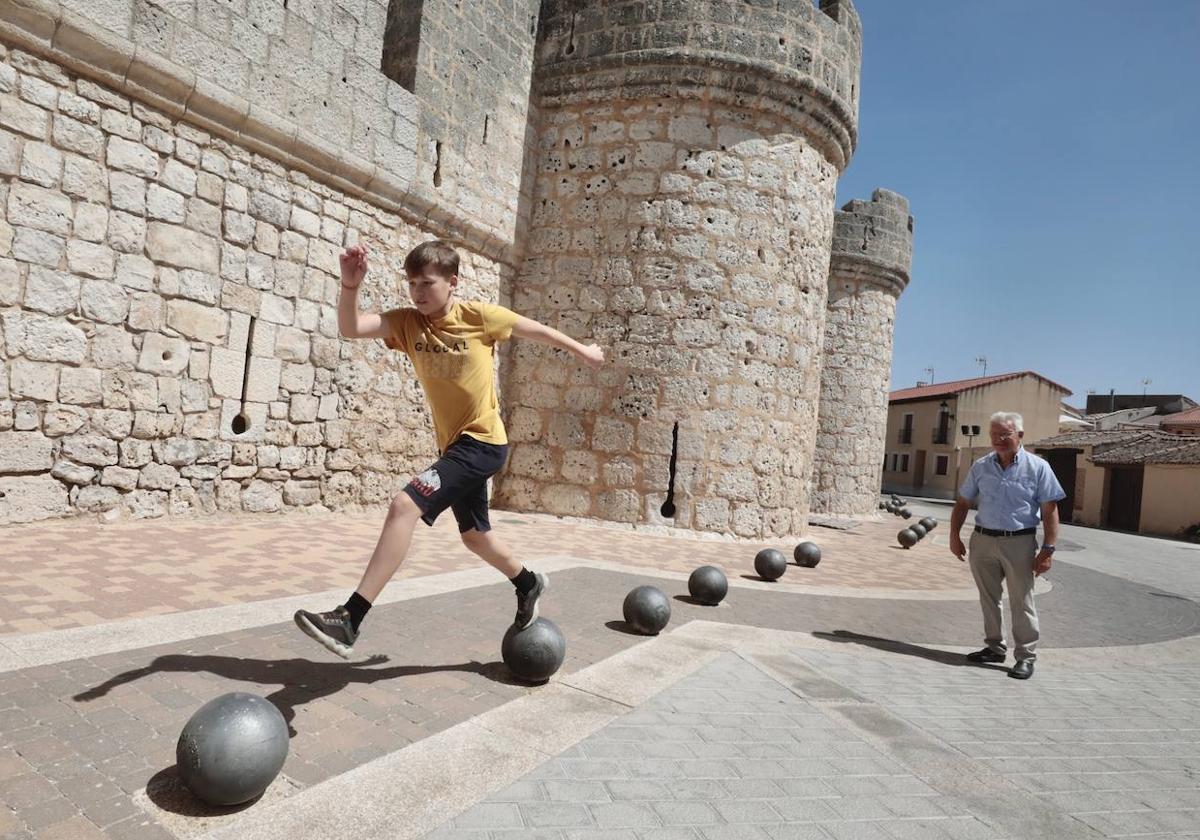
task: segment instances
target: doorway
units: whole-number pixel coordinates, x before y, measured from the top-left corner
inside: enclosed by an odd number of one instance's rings
[[[1137,532],[1139,528],[1144,469],[1142,465],[1114,467],[1110,469],[1109,500],[1105,526],[1119,530]]]
[[[1071,523],[1075,505],[1077,457],[1081,450],[1077,449],[1052,449],[1040,451],[1038,454],[1045,458],[1066,494],[1065,498],[1058,502],[1058,506],[1060,522]]]

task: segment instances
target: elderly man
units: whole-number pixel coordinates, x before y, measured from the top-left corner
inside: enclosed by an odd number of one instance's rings
[[[959,533],[971,505],[977,502],[974,532],[970,538],[970,567],[979,592],[985,627],[985,648],[967,655],[967,660],[977,663],[1002,663],[1007,658],[1001,618],[1002,581],[1007,581],[1016,663],[1008,674],[1015,679],[1028,679],[1033,673],[1039,629],[1033,593],[1035,577],[1049,570],[1059,524],[1057,502],[1066,496],[1047,461],[1022,449],[1023,421],[1020,413],[998,412],[990,418],[990,437],[993,452],[975,461],[960,489],[951,517],[950,551],[962,561],[968,555]],[[1039,550],[1036,535],[1039,517],[1044,526],[1044,542]]]

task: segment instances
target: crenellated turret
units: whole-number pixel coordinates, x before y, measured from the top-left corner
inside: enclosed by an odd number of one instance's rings
[[[836,182],[855,145],[860,45],[859,21],[850,3],[785,2],[766,4],[670,0],[621,4],[552,0],[544,4],[533,84],[541,111],[529,242],[512,293],[513,308],[574,335],[595,337],[608,351],[610,363],[596,374],[536,345],[515,345],[504,373],[513,455],[495,493],[500,506],[764,537],[798,533],[805,528],[813,450]]]
[[[880,487],[897,298],[908,285],[912,254],[913,223],[907,198],[880,188],[874,192],[871,201],[852,200],[835,214],[833,248],[830,266],[817,446],[811,485],[812,509],[819,513],[861,516],[874,512]]]

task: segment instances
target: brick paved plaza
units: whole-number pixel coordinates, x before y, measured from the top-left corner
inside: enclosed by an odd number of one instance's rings
[[[752,556],[764,545],[500,513],[497,528],[554,583],[542,609],[568,636],[567,662],[548,685],[516,684],[499,659],[499,641],[514,609],[511,586],[461,548],[450,522],[419,532],[410,561],[369,616],[352,661],[338,660],[297,632],[289,617],[297,606],[326,609],[349,594],[373,543],[382,512],[142,523],[104,527],[72,522],[6,528],[0,576],[0,834],[1,838],[386,837],[471,838],[1011,838],[1200,837],[1199,608],[1188,597],[1086,568],[1088,532],[1072,528],[1063,541],[1073,546],[1039,588],[1044,640],[1034,680],[1007,680],[1003,667],[966,667],[961,653],[979,646],[980,617],[968,571],[947,553],[943,526],[910,552],[895,547],[896,519],[862,522],[846,530],[811,528],[825,555],[816,570],[792,566],[777,584],[755,578]],[[195,801],[172,771],[178,730],[200,704],[230,690],[264,695],[284,713],[293,734],[282,774],[258,802],[222,812]],[[631,634],[620,618],[625,592],[644,582],[659,586],[673,599],[669,629],[654,639]],[[724,567],[732,589],[720,607],[701,607],[687,599],[686,574],[702,562]],[[1141,539],[1137,563],[1187,547]]]

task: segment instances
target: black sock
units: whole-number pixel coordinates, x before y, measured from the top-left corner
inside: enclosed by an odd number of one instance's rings
[[[359,593],[354,592],[344,606],[349,613],[353,630],[357,633],[360,625],[368,612],[371,608],[371,603],[364,598]]]
[[[510,580],[521,594],[525,594],[532,590],[536,584],[536,575],[523,566],[521,572]]]

